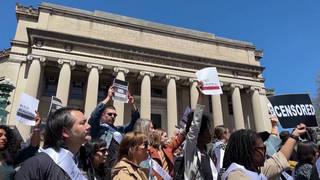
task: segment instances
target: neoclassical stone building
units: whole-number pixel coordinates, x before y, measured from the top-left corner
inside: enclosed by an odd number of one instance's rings
[[[195,72],[200,69],[212,66],[217,68],[223,91],[223,95],[208,96],[205,100],[207,105],[206,112],[212,114],[214,125],[224,124],[233,129],[249,128],[259,131],[270,129],[266,95],[271,92],[264,87],[264,79],[262,75],[264,68],[260,66],[262,51],[257,49],[252,43],[218,37],[213,34],[175,27],[99,11],[92,12],[46,3],[42,3],[38,8],[28,7],[16,4],[17,27],[15,36],[11,43],[11,48],[0,52],[0,76],[5,76],[13,82],[16,88],[10,96],[12,104],[6,108],[10,113],[7,119],[7,124],[16,124],[25,139],[30,132],[30,128],[16,122],[14,116],[22,91],[40,99],[39,109],[41,116],[46,120],[51,96],[57,96],[62,100],[63,105],[76,106],[84,109],[87,118],[99,101],[103,99],[108,88],[115,77],[129,82],[129,89],[135,98],[140,110],[142,118],[152,119],[156,127],[163,127],[171,135],[187,106],[195,107],[197,96]],[[128,104],[114,102],[118,113],[116,124],[122,124],[130,121],[130,109]]]

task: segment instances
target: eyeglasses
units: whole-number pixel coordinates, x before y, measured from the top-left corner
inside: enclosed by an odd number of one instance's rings
[[[117,114],[115,113],[107,113],[108,116],[112,116],[117,117]]]

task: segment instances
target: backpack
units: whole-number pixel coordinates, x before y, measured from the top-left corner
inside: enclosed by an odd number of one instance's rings
[[[184,180],[184,169],[185,171],[184,164],[184,156],[179,156],[174,162],[174,171],[173,180]],[[221,168],[219,173],[218,174],[218,180],[220,180],[222,175],[225,171],[225,168]],[[198,163],[200,173],[201,173],[201,169],[202,169],[199,163],[199,160]]]
[[[179,156],[174,162],[174,171],[173,180],[183,180],[184,178],[184,156]]]

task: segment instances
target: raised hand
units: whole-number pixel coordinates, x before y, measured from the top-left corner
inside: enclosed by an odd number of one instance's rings
[[[292,133],[292,134],[296,136],[300,136],[306,133],[306,125],[302,123],[301,123],[298,125],[297,126]]]
[[[36,115],[34,119],[35,119],[35,128],[39,128],[39,127],[41,123],[41,118],[38,111],[36,109],[35,111]]]

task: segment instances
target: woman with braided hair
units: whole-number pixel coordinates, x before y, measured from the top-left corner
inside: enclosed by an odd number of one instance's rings
[[[293,149],[297,142],[300,136],[306,132],[306,126],[303,124],[299,124],[282,147],[279,152],[276,153],[268,159],[266,161],[266,148],[260,135],[254,131],[245,129],[239,130],[231,134],[225,153],[223,163],[223,168],[227,169],[225,173],[221,176],[223,180],[255,180],[262,179],[260,180],[273,179],[279,177],[284,170],[289,167],[288,159],[289,159]]]

